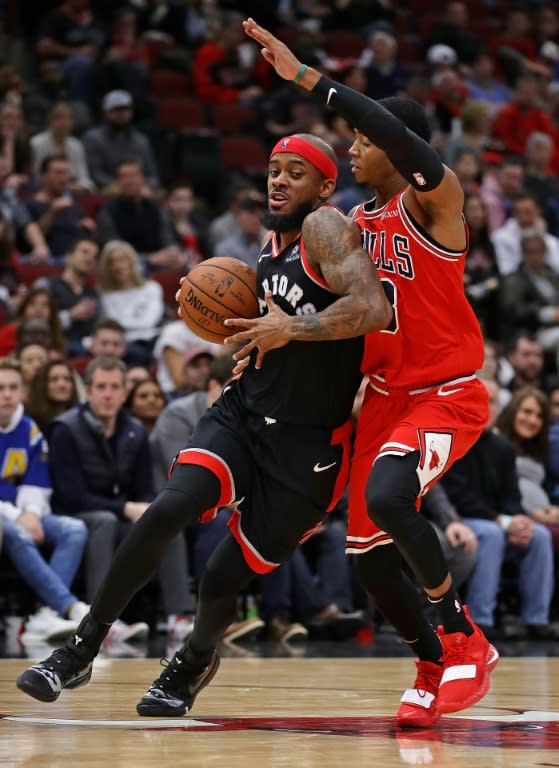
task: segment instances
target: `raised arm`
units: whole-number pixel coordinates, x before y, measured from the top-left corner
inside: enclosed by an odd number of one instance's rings
[[[227,343],[245,343],[242,349],[234,356],[237,361],[243,359],[254,349],[259,349],[255,365],[259,369],[266,352],[283,346],[293,340],[314,341],[346,339],[386,328],[392,320],[392,308],[385,294],[372,261],[362,248],[359,227],[334,208],[325,206],[308,215],[305,220],[302,232],[306,253],[313,268],[340,297],[324,310],[312,315],[288,315],[274,302],[270,293],[266,292],[267,314],[256,319],[232,319],[224,321],[227,326],[245,329],[227,338]]]

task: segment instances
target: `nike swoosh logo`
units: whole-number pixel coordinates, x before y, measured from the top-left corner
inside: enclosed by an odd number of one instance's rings
[[[319,463],[316,463],[313,469],[313,471],[317,473],[320,472],[324,471],[335,466],[337,462],[334,462],[328,465],[322,466],[321,467]]]
[[[330,101],[331,98],[333,94],[337,94],[337,90],[334,88],[330,88],[328,94],[326,104],[329,105]]]
[[[441,388],[438,389],[437,394],[441,396],[446,396],[454,394],[463,390],[463,388],[462,387],[454,389],[445,391]]]

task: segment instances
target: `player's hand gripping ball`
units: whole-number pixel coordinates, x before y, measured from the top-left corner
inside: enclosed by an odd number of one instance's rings
[[[255,318],[259,316],[256,282],[256,272],[249,266],[240,260],[230,257],[214,257],[202,262],[194,267],[183,280],[179,294],[180,316],[187,326],[202,339],[216,343],[224,343],[226,337],[236,332],[223,324],[226,318]]]

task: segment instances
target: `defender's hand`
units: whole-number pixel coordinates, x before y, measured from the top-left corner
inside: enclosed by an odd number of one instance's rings
[[[272,65],[279,76],[287,80],[293,80],[301,68],[301,63],[288,47],[264,28],[259,25],[251,18],[243,22],[244,32],[262,46],[261,52],[266,61]]]

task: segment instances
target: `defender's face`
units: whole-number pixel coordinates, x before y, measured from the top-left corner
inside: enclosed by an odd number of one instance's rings
[[[293,213],[302,205],[308,204],[326,192],[327,183],[320,172],[310,163],[298,155],[289,153],[278,153],[270,159],[268,177],[268,186],[269,209],[270,213],[284,215]]]
[[[351,170],[357,182],[374,186],[385,178],[387,172],[391,167],[385,153],[375,145],[363,134],[355,130],[355,140],[349,149],[349,153],[351,161]]]

